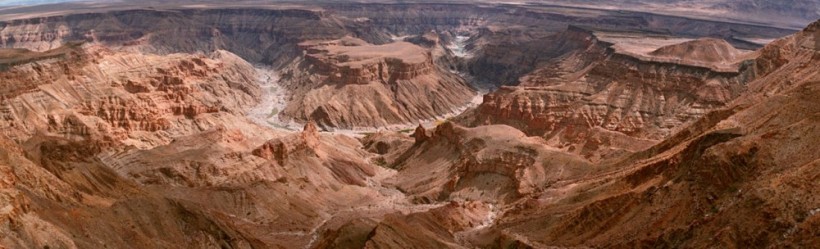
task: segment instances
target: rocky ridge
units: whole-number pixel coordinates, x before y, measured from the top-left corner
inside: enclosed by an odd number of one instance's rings
[[[703,115],[712,109],[725,105],[745,90],[745,82],[752,78],[751,70],[739,63],[735,64],[735,72],[728,72],[692,65],[664,62],[660,59],[644,59],[651,54],[638,57],[612,48],[612,43],[598,39],[594,33],[574,26],[556,37],[555,44],[567,44],[553,49],[561,55],[545,66],[523,77],[519,86],[511,87],[506,86],[493,93],[486,95],[483,103],[475,112],[463,115],[465,123],[475,125],[499,123],[511,125],[533,135],[543,136],[552,145],[595,160],[602,159],[601,154],[619,155],[621,151],[633,152],[642,150],[675,132],[677,127],[681,127]],[[671,45],[657,51],[665,51],[677,46],[695,46],[712,44],[690,42],[683,45]],[[726,47],[727,53],[736,54]]]

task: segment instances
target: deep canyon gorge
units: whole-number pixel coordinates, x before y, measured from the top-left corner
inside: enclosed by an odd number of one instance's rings
[[[812,248],[820,244],[820,4],[814,0],[788,2],[704,0],[612,1],[604,6],[582,0],[516,2],[510,1],[183,1],[84,1],[0,8],[0,248]]]

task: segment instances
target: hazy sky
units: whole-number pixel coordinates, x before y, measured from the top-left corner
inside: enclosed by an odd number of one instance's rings
[[[42,4],[57,3],[62,2],[79,1],[77,0],[0,0],[0,6],[4,6],[25,5],[35,5]]]

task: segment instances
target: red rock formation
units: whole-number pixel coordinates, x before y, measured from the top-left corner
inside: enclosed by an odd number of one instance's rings
[[[292,100],[281,114],[286,118],[293,118],[297,120],[315,120],[320,126],[341,128],[362,127],[378,127],[415,122],[450,113],[469,102],[474,92],[468,84],[459,76],[434,64],[431,49],[426,49],[407,42],[397,42],[381,45],[371,45],[361,40],[347,37],[340,40],[307,42],[299,44],[305,51],[305,61],[288,69],[282,80],[293,96]]]
[[[742,83],[748,78],[748,73],[729,73],[711,70],[707,68],[660,62],[649,60],[619,52],[611,48],[612,44],[598,40],[594,34],[572,27],[561,36],[562,42],[571,44],[557,60],[523,78],[520,87],[504,87],[493,93],[486,95],[483,103],[472,116],[465,117],[467,123],[475,125],[500,123],[511,125],[533,135],[544,136],[550,144],[595,160],[645,149],[653,143],[670,135],[676,128],[691,122],[710,110],[723,106],[741,93],[745,87]],[[589,141],[595,137],[605,137],[613,142],[604,143]],[[603,152],[586,146],[602,146]],[[703,43],[690,43],[694,46]]]
[[[424,128],[421,124],[414,130],[413,137],[414,138],[416,143],[422,143],[428,140],[431,136],[425,127]]]
[[[215,113],[224,110],[238,115],[258,101],[260,91],[255,82],[255,70],[242,60],[222,52],[216,53],[212,59],[193,55],[174,55],[166,57],[153,55],[139,55],[110,51],[102,47],[91,46],[80,50],[78,56],[19,65],[0,73],[6,80],[6,88],[2,94],[5,120],[2,125],[5,134],[16,139],[25,139],[39,129],[43,129],[58,133],[88,136],[93,135],[113,135],[120,139],[128,133],[134,131],[154,131],[170,129],[178,117],[193,119],[204,113]],[[33,87],[30,82],[41,82]]]
[[[686,129],[651,149],[618,163],[612,173],[590,176],[588,180],[553,187],[527,205],[510,210],[499,226],[500,243],[520,243],[538,247],[559,246],[621,247],[626,246],[655,247],[675,246],[690,247],[723,247],[728,246],[751,247],[763,245],[778,247],[803,247],[815,244],[818,240],[812,235],[818,226],[817,199],[810,196],[820,189],[815,178],[818,174],[817,154],[809,152],[820,137],[815,116],[820,113],[815,100],[818,96],[818,63],[820,47],[816,45],[820,25],[816,23],[797,35],[772,43],[763,49],[758,61],[761,75],[758,79],[749,83],[749,90],[727,107],[708,114]]]
[[[367,84],[374,81],[389,83],[399,80],[409,80],[432,72],[435,67],[429,52],[422,48],[405,42],[399,42],[376,46],[368,44],[364,41],[348,37],[339,40],[326,42],[308,42],[300,43],[300,49],[307,51],[306,60],[328,76],[324,84]]]
[[[544,141],[535,137],[528,137],[519,131],[511,127],[500,125],[465,128],[447,122],[436,127],[433,135],[424,141],[417,143],[398,159],[394,167],[400,169],[394,183],[401,189],[421,201],[426,202],[460,199],[510,201],[532,193],[548,182],[574,177],[578,174],[590,170],[588,162],[575,156],[544,145]]]
[[[293,137],[286,137],[269,141],[253,151],[254,155],[267,159],[273,159],[280,165],[285,165],[287,160],[290,155],[296,154],[302,151],[311,151],[307,153],[315,153],[314,148],[315,150],[318,145],[319,134],[314,122],[308,122],[301,133],[297,136]]]

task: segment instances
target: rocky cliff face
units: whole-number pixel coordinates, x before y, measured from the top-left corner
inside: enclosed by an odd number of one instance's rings
[[[686,247],[775,245],[800,247],[815,243],[811,235],[817,226],[817,199],[809,196],[820,187],[812,180],[817,174],[817,156],[804,153],[818,137],[816,116],[820,110],[812,99],[817,97],[818,34],[818,22],[797,35],[775,42],[763,49],[757,63],[768,68],[760,78],[749,83],[749,91],[725,108],[710,113],[682,132],[634,158],[623,161],[616,173],[599,177],[587,187],[576,188],[587,197],[569,194],[561,198],[575,199],[570,205],[550,200],[556,197],[544,195],[525,207],[510,212],[509,219],[501,219],[502,236],[514,243],[516,233],[527,234],[518,242],[544,246],[682,246]]]
[[[280,115],[301,121],[314,120],[319,126],[342,128],[365,127],[382,127],[399,124],[410,124],[453,112],[470,101],[473,97],[474,90],[459,76],[435,64],[433,52],[441,47],[424,48],[407,42],[398,42],[381,45],[371,45],[362,40],[347,37],[342,40],[300,43],[300,47],[305,51],[305,59],[284,72],[282,81],[294,97]]]
[[[39,132],[45,131],[68,136],[97,137],[111,136],[117,140],[128,138],[133,131],[155,131],[171,129],[181,119],[193,119],[204,113],[228,112],[239,115],[258,101],[260,91],[255,82],[255,70],[246,62],[227,52],[216,52],[210,56],[177,54],[168,56],[144,55],[113,51],[97,46],[88,46],[74,52],[73,56],[62,59],[49,59],[21,65],[0,73],[6,80],[3,94],[3,131],[5,135],[18,140],[24,140]]]
[[[163,150],[170,147],[185,148],[196,142],[206,147],[218,143],[234,143],[244,137],[226,129],[203,133],[208,139],[195,140],[183,138],[218,126],[249,130],[255,128],[236,119],[258,100],[259,90],[254,81],[256,72],[248,63],[229,53],[222,51],[207,55],[176,54],[164,56],[143,54],[109,49],[95,44],[58,49],[60,56],[33,57],[0,72],[4,85],[2,96],[3,116],[2,157],[0,165],[9,169],[3,176],[12,180],[4,188],[9,194],[12,211],[4,218],[2,245],[10,247],[36,247],[85,248],[105,244],[116,247],[138,247],[171,246],[180,243],[198,247],[212,247],[220,245],[235,247],[249,246],[258,242],[241,239],[224,239],[228,237],[239,238],[241,229],[217,220],[209,211],[197,208],[189,202],[171,196],[173,191],[158,193],[142,185],[161,182],[170,185],[191,185],[220,182],[218,170],[213,167],[209,174],[185,178],[163,167],[173,155],[173,149]],[[175,163],[204,170],[208,167],[187,157]],[[214,160],[234,158],[219,152],[215,146]],[[184,241],[185,235],[193,235],[202,240],[190,243]],[[127,156],[133,154],[148,154],[138,160]],[[150,149],[158,146],[163,153],[152,154]],[[126,243],[122,234],[130,234]],[[48,50],[42,54],[56,53]]]
[[[738,51],[723,47],[727,55],[732,54],[732,63],[719,63],[733,65],[735,71],[724,70],[703,66],[688,65],[682,62],[662,62],[666,57],[654,59],[653,54],[675,49],[664,46],[654,53],[639,55],[613,48],[613,43],[602,41],[591,32],[574,27],[558,36],[560,40],[552,50],[561,55],[543,67],[522,78],[522,83],[515,87],[505,87],[485,96],[483,104],[466,119],[474,125],[497,123],[512,125],[532,135],[544,136],[551,145],[598,160],[601,154],[618,155],[618,150],[639,151],[675,132],[676,128],[694,120],[713,109],[723,106],[743,92],[752,71],[733,62]],[[714,50],[712,43],[691,43],[676,46],[699,46],[693,50]],[[704,66],[715,61],[698,61]]]
[[[484,126],[473,128],[464,128],[448,122],[436,127],[431,137],[416,136],[416,143],[397,159],[392,167],[400,169],[395,179],[398,188],[423,202],[458,200],[511,201],[534,192],[545,184],[585,173],[591,170],[588,162],[574,155],[559,151],[545,145],[543,141],[535,137],[529,137],[517,130],[507,126]],[[417,134],[425,131],[417,130]]]

